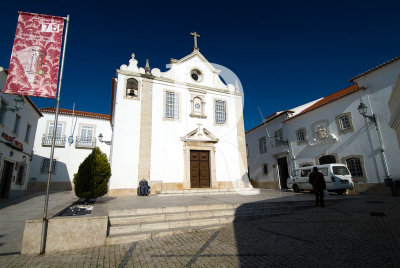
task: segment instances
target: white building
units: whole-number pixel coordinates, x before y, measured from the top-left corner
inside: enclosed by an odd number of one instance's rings
[[[388,103],[391,113],[391,118],[389,122],[390,127],[394,129],[396,132],[397,137],[399,145],[400,145],[400,75],[399,75],[394,89]]]
[[[109,188],[109,195],[135,194],[139,181],[143,178],[150,181],[153,191],[165,191],[203,188],[210,189],[251,189],[248,179],[242,106],[242,95],[236,86],[223,84],[219,76],[219,71],[208,62],[195,45],[193,52],[180,60],[171,59],[171,69],[163,73],[157,67],[151,70],[147,61],[146,68],[139,68],[133,54],[128,66],[123,64],[117,71],[117,78],[113,80],[112,97],[112,122],[113,130],[111,159],[112,175]]]
[[[31,165],[31,160],[33,151],[33,147],[38,119],[43,115],[28,97],[23,96],[24,104],[22,108],[16,111],[8,111],[0,110],[0,171],[0,198],[15,197],[21,196],[26,192],[28,181],[28,176]],[[0,94],[1,108],[14,108],[16,95],[2,94],[6,81],[8,71],[0,66]]]
[[[268,140],[264,125],[262,124],[248,131],[246,135],[250,176],[257,186],[271,188],[285,187],[288,174],[295,168],[303,166],[330,163],[343,163],[348,166],[356,183],[357,190],[368,188],[373,184],[383,182],[386,177],[395,178],[400,177],[400,166],[398,162],[400,151],[395,131],[389,126],[390,116],[388,102],[396,83],[400,70],[400,56],[348,80],[354,84],[348,87],[323,98],[288,111],[278,113],[265,119],[266,124],[272,138]],[[368,108],[367,117],[363,117],[357,110],[361,102]],[[372,114],[374,114],[378,125],[378,131],[373,121]]]
[[[72,190],[74,173],[77,173],[79,166],[92,151],[96,146],[109,157],[110,145],[98,140],[98,136],[102,134],[106,140],[111,138],[111,134],[110,115],[87,112],[59,109],[59,113],[56,134],[53,167],[50,190]],[[43,117],[39,120],[35,139],[33,160],[29,176],[30,179],[28,187],[28,192],[42,191],[46,189],[49,169],[49,162],[54,125],[55,108],[42,108]]]

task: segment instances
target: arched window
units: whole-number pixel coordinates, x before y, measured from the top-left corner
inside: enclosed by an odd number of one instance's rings
[[[334,155],[326,155],[319,158],[319,164],[321,165],[326,164],[337,163],[336,158]]]
[[[128,78],[126,84],[126,97],[135,98],[139,97],[138,96],[138,82],[137,80],[133,78]]]
[[[353,157],[354,158],[350,158],[346,159],[346,162],[347,166],[349,169],[352,176],[357,178],[364,177],[363,171],[360,160],[359,158]]]

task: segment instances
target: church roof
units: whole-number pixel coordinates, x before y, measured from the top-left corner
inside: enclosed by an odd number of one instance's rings
[[[362,73],[348,80],[351,82],[354,82],[354,80],[367,74],[381,68],[398,60],[400,60],[400,56],[398,56],[383,63]]]
[[[302,111],[296,115],[285,120],[282,122],[286,122],[292,119],[302,115],[306,113],[316,109],[327,104],[342,98],[353,93],[357,92],[357,91],[366,89],[366,87],[361,87],[356,83],[352,85],[336,92],[321,99]]]
[[[194,49],[193,52],[186,56],[178,60],[176,59],[171,58],[170,61],[170,63],[181,63],[186,61],[196,56],[196,55],[209,67],[211,71],[216,73],[220,73],[220,70],[218,70],[211,64],[210,63],[198,49]]]
[[[82,111],[75,111],[67,109],[61,109],[60,107],[59,112],[59,114],[69,115],[73,115],[92,118],[100,119],[104,119],[108,120],[110,119],[110,115],[106,114],[95,113]],[[51,113],[55,113],[56,109],[57,108],[52,107],[48,107],[46,108],[41,108],[40,111],[43,112]]]

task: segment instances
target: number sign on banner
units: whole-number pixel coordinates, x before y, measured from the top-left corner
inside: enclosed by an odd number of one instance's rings
[[[17,27],[6,84],[3,92],[8,94],[27,95],[39,97],[52,98],[56,97],[62,39],[64,24],[64,18],[46,15],[20,12],[19,15]]]

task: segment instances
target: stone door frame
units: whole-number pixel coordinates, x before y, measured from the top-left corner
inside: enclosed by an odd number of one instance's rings
[[[218,184],[216,178],[215,152],[214,143],[208,142],[202,142],[186,141],[183,146],[184,162],[184,178],[183,189],[191,189],[190,174],[190,151],[192,150],[205,151],[209,151],[210,178],[210,188],[218,188]],[[203,188],[206,189],[208,188]]]

